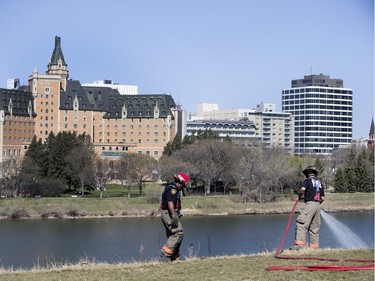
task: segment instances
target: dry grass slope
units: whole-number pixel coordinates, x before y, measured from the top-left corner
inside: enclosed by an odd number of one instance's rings
[[[280,265],[294,266],[301,265],[360,265],[356,262],[346,262],[342,260],[338,262],[317,261],[298,259],[276,259],[272,252],[253,255],[227,256],[199,259],[192,259],[169,263],[152,262],[146,263],[114,264],[115,265],[86,263],[56,266],[49,269],[36,269],[25,271],[19,270],[15,271],[7,270],[1,270],[1,280],[6,281],[26,280],[31,281],[55,281],[62,280],[67,281],[71,280],[78,281],[82,280],[99,281],[125,280],[129,281],[174,280],[213,280],[217,281],[240,280],[259,280],[263,281],[298,280],[310,281],[315,280],[349,280],[374,281],[374,270],[346,271],[317,271],[313,272],[297,270],[293,271],[267,271],[265,267]],[[332,258],[369,259],[374,260],[374,249],[321,249],[319,250],[308,250],[297,252],[285,251],[282,256],[295,255]]]

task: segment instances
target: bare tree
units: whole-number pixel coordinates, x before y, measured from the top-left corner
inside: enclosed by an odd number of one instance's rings
[[[80,184],[81,188],[81,193],[83,197],[85,190],[85,186],[95,186],[95,174],[94,169],[95,155],[93,150],[88,147],[81,145],[76,147],[66,156],[67,168],[67,173],[79,179]]]
[[[19,193],[20,192],[19,187],[19,179],[18,175],[21,169],[22,163],[21,158],[19,157],[12,157],[2,162],[0,166],[0,178],[2,183],[1,192],[2,190],[1,195],[8,196],[16,197]]]
[[[115,162],[115,168],[117,172],[118,179],[120,180],[122,187],[126,186],[127,188],[128,194],[128,198],[130,198],[131,194],[130,190],[132,185],[138,181],[137,175],[135,171],[131,169],[130,161],[127,161],[126,157],[122,157],[122,159]]]
[[[236,180],[236,176],[239,165],[239,161],[242,153],[240,148],[231,142],[227,141],[219,141],[221,142],[213,141],[213,146],[217,148],[212,150],[213,156],[214,161],[218,167],[218,179],[223,185],[223,193],[225,194],[226,190],[230,184],[234,184]],[[216,191],[216,184],[215,186],[215,193]]]
[[[269,176],[270,188],[271,193],[279,193],[283,194],[284,192],[285,180],[293,175],[293,171],[290,167],[290,155],[287,154],[285,150],[278,148],[274,148],[264,151],[264,157],[268,172],[267,175],[267,179]]]
[[[128,177],[125,178],[132,178],[136,177],[137,179],[139,190],[139,194],[142,195],[143,191],[142,189],[144,181],[148,180],[152,180],[153,171],[158,169],[158,164],[157,160],[148,156],[140,154],[124,154],[121,160],[123,163],[123,167],[127,169]]]
[[[178,154],[173,154],[169,156],[163,156],[159,161],[159,166],[160,176],[161,180],[165,181],[169,181],[173,180],[173,175],[175,175],[181,172],[182,172],[186,173],[190,175],[196,172],[194,167],[195,166],[190,163],[183,160],[182,159],[182,158],[178,156],[180,154],[176,153]]]
[[[96,170],[95,175],[96,181],[96,185],[100,192],[100,198],[103,198],[103,194],[106,189],[106,184],[114,178],[115,172],[114,166],[112,161],[106,161],[100,158],[96,159]]]
[[[205,195],[209,194],[211,185],[218,177],[220,169],[216,163],[214,159],[215,150],[219,149],[217,146],[218,141],[210,140],[201,140],[177,152],[176,155],[182,159],[190,163],[195,166],[195,173],[192,175],[204,185],[204,191]]]
[[[238,167],[236,171],[235,169],[236,180],[239,186],[242,193],[243,201],[245,203],[247,203],[251,190],[256,188],[256,184],[255,179],[256,171],[257,159],[259,159],[262,151],[258,148],[242,148],[241,156],[238,160]]]

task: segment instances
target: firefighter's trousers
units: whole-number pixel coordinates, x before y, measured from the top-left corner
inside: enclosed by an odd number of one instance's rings
[[[303,247],[307,246],[306,245],[306,236],[308,231],[309,241],[309,248],[319,248],[319,232],[321,223],[320,212],[320,202],[310,201],[305,203],[305,204],[301,209],[300,213],[296,220],[295,241],[295,245]]]
[[[183,228],[180,220],[178,225],[176,228],[172,228],[171,221],[171,217],[168,211],[169,210],[162,210],[161,213],[161,219],[165,228],[166,232],[167,240],[165,244],[162,249],[162,251],[165,256],[178,258],[179,256],[179,251],[183,238],[184,234],[183,233]]]

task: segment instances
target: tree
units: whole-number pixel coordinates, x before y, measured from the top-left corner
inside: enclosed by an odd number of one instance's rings
[[[340,193],[349,191],[348,190],[348,189],[345,178],[344,172],[342,168],[338,168],[335,175],[334,180],[334,191]]]
[[[185,161],[180,157],[178,157],[179,153],[168,156],[163,156],[159,161],[159,172],[161,180],[166,181],[168,182],[173,180],[173,175],[177,175],[178,173],[182,172],[186,173],[190,175],[195,172],[194,166],[189,163],[190,162]]]
[[[123,167],[126,169],[130,176],[132,178],[136,177],[137,179],[139,190],[139,194],[142,195],[143,193],[143,182],[148,179],[152,178],[153,171],[158,169],[158,164],[157,160],[148,156],[141,154],[124,154],[121,160],[123,163]]]
[[[212,129],[208,129],[204,130],[198,130],[198,132],[196,134],[192,135],[186,135],[183,140],[182,145],[182,147],[186,147],[195,143],[196,142],[204,140],[209,140],[209,139],[213,140],[217,139],[216,140],[220,139],[219,135],[211,130]]]
[[[166,146],[165,146],[163,151],[163,155],[168,156],[172,155],[173,153],[174,152],[180,149],[181,149],[182,145],[181,140],[178,136],[175,136],[172,142],[168,142]]]
[[[210,194],[210,188],[212,183],[219,178],[219,171],[220,169],[218,165],[214,160],[215,154],[219,148],[220,140],[209,140],[207,139],[198,141],[186,147],[175,153],[176,157],[195,166],[195,170],[191,171],[191,176],[204,185],[204,191],[205,195]]]
[[[94,149],[89,136],[81,135],[79,138],[79,142],[76,147],[72,149],[65,159],[66,163],[66,168],[65,172],[70,175],[73,180],[77,179],[80,184],[82,197],[84,194],[86,185],[92,189],[95,184],[95,168],[94,170],[95,156]]]
[[[128,198],[132,197],[131,196],[130,191],[131,186],[135,183],[137,183],[138,179],[136,174],[134,170],[132,170],[130,166],[130,162],[125,159],[128,157],[122,157],[122,159],[115,162],[115,168],[117,172],[117,175],[120,180],[122,187],[127,186],[128,190]]]
[[[242,152],[241,148],[236,146],[229,140],[224,140],[219,142],[215,141],[219,149],[215,150],[214,156],[214,160],[218,166],[219,169],[218,174],[218,179],[223,185],[223,192],[224,195],[229,185],[234,185],[236,181],[236,172],[238,168],[239,161]],[[216,193],[216,188],[215,191]]]
[[[368,192],[374,192],[374,150],[372,149],[368,157],[369,169],[370,173],[369,171],[370,176],[369,174],[370,179],[368,189],[365,190]]]
[[[0,163],[0,173],[0,177],[2,185],[2,188],[5,194],[0,194],[3,195],[17,197],[20,191],[19,179],[18,175],[20,171],[21,167],[21,163],[22,164],[19,157],[14,156]]]
[[[45,150],[45,146],[42,143],[41,139],[37,140],[35,136],[34,136],[24,156],[22,165],[20,173],[22,177],[29,177],[23,174],[27,171],[32,170],[32,177],[37,179],[47,176],[48,159],[48,155]],[[26,161],[27,165],[24,165]]]
[[[348,149],[341,149],[333,154],[333,162],[338,162],[337,159],[343,162],[342,164],[337,166],[341,168],[341,172],[339,169],[334,170],[334,182],[335,192],[374,192],[374,167],[373,150],[369,152],[362,147],[353,145]],[[341,180],[341,173],[345,176],[345,180]]]
[[[49,139],[46,143],[46,149],[49,153],[49,164],[48,177],[53,178],[60,179],[68,184],[69,188],[77,183],[71,181],[70,175],[66,173],[66,169],[65,168],[67,164],[65,156],[69,154],[73,150],[81,145],[85,144],[85,139],[89,138],[86,134],[78,135],[74,132],[67,132],[60,132],[53,138]]]
[[[370,179],[373,178],[373,174],[371,172],[371,164],[368,160],[367,154],[365,149],[363,149],[361,153],[358,155],[355,170],[356,177],[357,181],[357,186],[356,184],[357,191],[362,192],[373,190],[373,184],[372,186],[373,180]]]
[[[321,160],[319,159],[321,158],[316,158],[314,163],[314,167],[315,167],[318,173],[320,180],[323,180],[324,176],[324,171],[325,169],[323,164]]]
[[[346,166],[344,170],[346,178],[346,184],[345,184],[347,192],[355,192],[356,190],[356,186],[355,163],[355,154],[353,148],[350,153],[347,161]]]

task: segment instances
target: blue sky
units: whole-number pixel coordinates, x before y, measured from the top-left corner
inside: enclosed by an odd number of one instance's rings
[[[171,94],[176,102],[189,112],[195,112],[197,103],[218,103],[220,109],[245,108],[255,108],[260,102],[277,104],[277,111],[281,111],[281,89],[289,88],[291,80],[303,78],[305,74],[326,74],[333,78],[344,79],[344,87],[352,88],[354,93],[353,138],[367,137],[374,110],[374,0],[179,0],[70,0],[60,1],[38,0],[6,0],[0,2],[0,32],[2,40],[0,46],[0,87],[5,88],[7,78],[20,78],[22,84],[27,84],[27,79],[36,66],[40,74],[45,72],[54,47],[54,36],[60,36],[63,52],[68,66],[70,77],[84,83],[107,79],[122,84],[137,85],[140,94]]]

